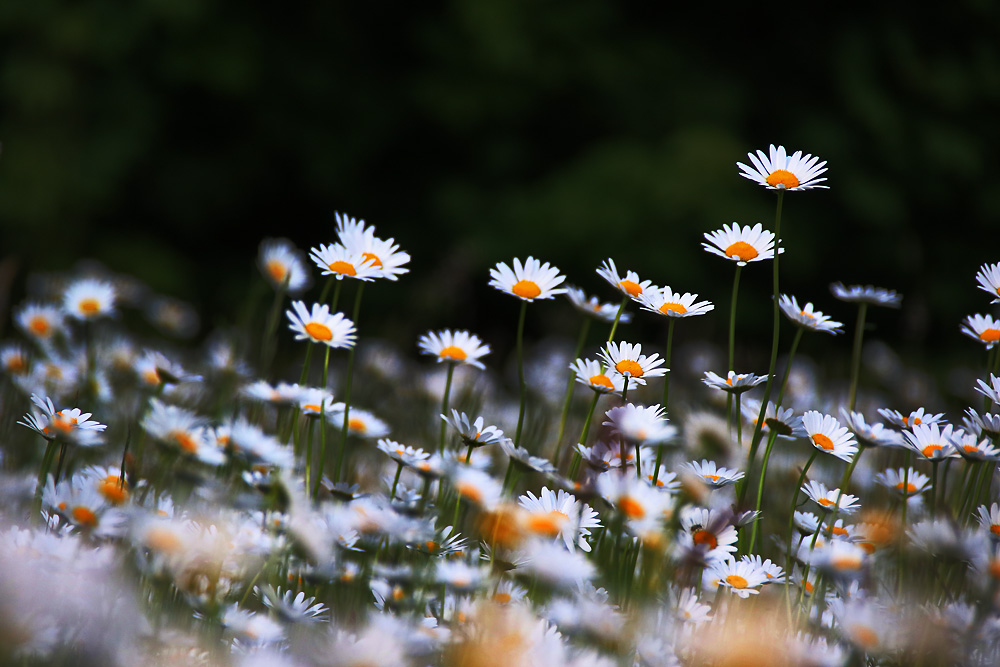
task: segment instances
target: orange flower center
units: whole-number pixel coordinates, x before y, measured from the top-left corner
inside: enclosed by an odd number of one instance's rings
[[[178,551],[182,546],[180,538],[172,531],[161,527],[157,527],[149,530],[146,535],[145,542],[152,550],[161,552],[170,553]]]
[[[819,498],[817,501],[818,504],[824,507],[829,507],[834,505],[834,501],[826,498]]]
[[[746,262],[753,260],[759,255],[758,251],[751,245],[743,241],[737,241],[729,246],[725,251],[725,255],[730,258],[734,257],[738,257],[741,261]]]
[[[314,404],[307,404],[302,406],[304,410],[308,410],[316,412],[320,412],[322,410],[321,409],[320,405]]]
[[[726,577],[725,581],[734,588],[742,589],[748,587],[748,581],[743,577],[739,575],[733,574]]]
[[[640,519],[644,517],[646,513],[645,509],[642,504],[626,495],[621,497],[618,502],[619,508],[623,514],[632,519]]]
[[[836,558],[832,559],[831,563],[836,570],[858,570],[862,565],[862,561],[860,555],[844,555]]]
[[[990,526],[990,532],[994,535],[1000,536],[1000,525],[994,524]]]
[[[307,334],[313,339],[323,341],[331,341],[333,336],[331,329],[322,323],[314,322],[308,322],[304,327]]]
[[[834,535],[841,536],[848,536],[848,531],[842,527],[835,526],[832,527],[830,532]]]
[[[499,604],[506,604],[510,602],[512,598],[510,594],[505,592],[498,592],[493,595],[493,601]]]
[[[266,265],[266,270],[270,277],[277,283],[284,283],[287,273],[287,269],[284,263],[277,259],[270,259]]]
[[[936,452],[943,449],[943,446],[939,444],[933,444],[927,446],[922,449],[922,454],[927,458],[932,458]]]
[[[708,474],[704,474],[703,477],[710,480],[714,482],[716,482],[720,479],[721,475]]]
[[[528,280],[521,280],[513,285],[511,289],[512,293],[517,296],[526,299],[532,299],[537,297],[540,295],[541,291],[539,287],[535,282]]]
[[[683,314],[687,313],[687,308],[680,303],[664,303],[659,309],[663,314],[667,314],[670,312],[675,312],[679,314]]]
[[[367,252],[363,252],[363,260],[372,260],[371,268],[375,268],[380,269],[384,267],[379,257],[373,253]]]
[[[863,625],[854,625],[851,629],[851,633],[855,642],[863,648],[868,649],[875,648],[878,644],[878,637],[875,631],[868,627]]]
[[[40,337],[47,337],[50,331],[50,325],[48,320],[42,316],[34,316],[29,323],[29,328],[31,332]]]
[[[799,186],[799,179],[791,172],[783,169],[779,169],[774,171],[766,178],[766,182],[772,187],[779,188],[792,189]]]
[[[366,424],[363,419],[357,418],[351,418],[348,422],[349,429],[356,432],[361,433],[365,433],[367,429],[366,428]]]
[[[816,446],[825,450],[830,451],[834,450],[834,445],[829,437],[821,433],[818,433],[811,436]]]
[[[197,444],[191,435],[182,431],[175,431],[170,434],[172,438],[182,450],[192,454],[197,452]]]
[[[592,376],[588,379],[591,385],[604,387],[610,390],[613,390],[613,384],[609,378],[603,374]]]
[[[143,379],[147,384],[152,385],[156,385],[160,384],[161,380],[159,374],[155,368],[147,370],[143,373]]]
[[[354,276],[358,275],[354,266],[354,265],[349,262],[342,260],[337,260],[327,266],[332,272],[343,275]]]
[[[991,329],[986,329],[978,335],[983,342],[991,343],[995,343],[1000,341],[1000,329],[990,328]]]
[[[97,517],[95,513],[87,507],[82,506],[78,506],[73,508],[71,513],[74,519],[78,524],[90,527],[93,527],[97,525]]]
[[[528,529],[532,532],[550,537],[554,537],[559,534],[562,526],[569,518],[565,513],[555,510],[547,513],[535,514],[530,515],[527,522]]]
[[[979,447],[972,445],[966,445],[965,444],[964,449],[967,453],[973,453],[979,451]]]
[[[908,494],[912,494],[916,492],[917,488],[914,483],[910,482],[905,484],[905,492]],[[904,482],[899,482],[896,486],[897,490],[903,491],[904,487]]]
[[[447,346],[439,352],[439,357],[450,359],[457,361],[464,361],[467,357],[467,353],[462,349],[456,346]]]
[[[634,297],[642,293],[642,289],[640,285],[630,280],[623,280],[619,283],[619,287],[630,296]]]
[[[703,544],[708,545],[710,549],[714,549],[719,545],[716,536],[710,531],[704,529],[700,529],[693,533],[692,539],[695,544]]]
[[[109,475],[98,484],[98,492],[114,505],[121,505],[128,499],[129,495],[127,484],[123,484],[121,478],[115,475]]]
[[[665,486],[665,484],[663,480],[657,479],[655,483],[656,487],[661,487]],[[655,476],[651,474],[647,476],[649,481],[652,483]]]
[[[616,370],[623,375],[626,375],[630,377],[643,377],[643,368],[634,360],[625,359],[618,362],[615,367]]]
[[[79,302],[79,310],[86,315],[95,314],[100,310],[100,305],[97,299],[91,298],[86,298]]]
[[[457,484],[456,489],[459,495],[477,503],[481,503],[482,499],[482,494],[479,488],[472,484],[465,482]]]
[[[8,362],[8,370],[14,374],[21,374],[25,372],[28,367],[24,358],[20,356],[12,356]]]

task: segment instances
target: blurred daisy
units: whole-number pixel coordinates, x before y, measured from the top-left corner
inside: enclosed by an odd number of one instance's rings
[[[909,497],[924,492],[930,487],[929,478],[911,467],[907,470],[902,468],[896,469],[888,469],[875,475],[874,482],[886,487],[895,493]]]
[[[878,413],[889,422],[893,425],[903,429],[907,429],[917,425],[925,424],[926,425],[943,422],[943,413],[932,414],[926,413],[923,406],[906,415],[894,410],[882,408],[878,409]]]
[[[531,540],[526,545],[523,552],[524,563],[515,571],[536,577],[540,582],[556,588],[565,588],[577,585],[594,577],[597,573],[595,565],[581,553],[568,550],[558,543],[545,540]]]
[[[93,413],[84,413],[78,408],[67,408],[56,410],[50,398],[32,394],[31,399],[41,412],[24,414],[24,420],[17,423],[35,431],[48,440],[60,439],[85,447],[95,446],[101,443],[100,433],[107,429],[106,425],[90,419]]]
[[[1000,539],[1000,506],[996,503],[992,503],[989,508],[984,505],[978,507],[977,510],[976,520],[984,529],[988,531],[993,539]]]
[[[201,380],[200,376],[187,374],[180,365],[169,360],[160,352],[153,350],[147,350],[142,356],[135,360],[134,369],[140,380],[151,388],[155,388],[163,384],[176,384],[182,382],[192,382]]]
[[[757,376],[751,373],[745,374],[738,374],[733,371],[729,371],[725,379],[711,371],[707,371],[702,381],[705,385],[733,394],[741,394],[766,381],[769,376]]]
[[[769,432],[773,430],[778,436],[787,439],[807,436],[803,423],[802,417],[795,415],[793,408],[776,407],[773,402],[769,400],[764,416],[764,430]],[[743,409],[743,415],[749,419],[751,424],[755,426],[760,414],[760,401],[749,399]]]
[[[295,301],[291,303],[294,310],[287,310],[286,314],[290,321],[289,328],[296,332],[295,340],[308,340],[315,343],[321,343],[333,348],[352,347],[356,339],[354,323],[339,312],[331,314],[328,304],[314,304],[310,313],[303,301]]]
[[[503,431],[492,425],[485,425],[485,419],[481,416],[477,417],[474,421],[465,413],[452,408],[452,416],[440,415],[441,419],[457,431],[465,445],[476,447],[499,443],[503,438]]]
[[[988,349],[992,349],[1000,339],[1000,320],[994,320],[991,315],[985,315],[975,314],[967,317],[961,328],[962,333],[985,344]]]
[[[658,405],[644,407],[629,403],[622,406],[615,407],[605,412],[608,419],[603,425],[612,427],[613,431],[630,442],[644,444],[657,444],[672,438],[676,435],[676,429],[667,422],[664,409]]]
[[[703,248],[707,251],[734,261],[741,267],[750,262],[774,259],[774,234],[763,229],[762,223],[757,223],[752,228],[749,226],[741,227],[738,223],[734,222],[731,227],[724,225],[722,230],[703,234],[710,243],[702,243]],[[778,252],[784,252],[783,248]]]
[[[1000,404],[1000,377],[996,376],[991,373],[989,383],[982,380],[977,380],[977,384],[976,391],[982,394],[991,400],[994,404]]]
[[[806,329],[834,334],[842,333],[842,323],[832,320],[822,313],[813,309],[812,303],[808,303],[801,309],[795,297],[790,297],[786,295],[780,295],[779,304],[782,311],[795,325]]]
[[[954,434],[952,424],[947,424],[942,430],[937,423],[929,424],[923,423],[912,426],[912,430],[903,432],[908,447],[919,454],[923,458],[929,460],[937,460],[945,458],[958,456],[955,450],[953,439]]]
[[[669,369],[659,368],[664,362],[656,353],[648,356],[641,354],[641,344],[633,344],[625,342],[619,344],[610,340],[600,352],[601,357],[605,363],[623,376],[641,384],[645,384],[645,378],[663,376]]]
[[[575,373],[576,381],[599,393],[620,393],[624,386],[624,377],[615,371],[607,371],[603,365],[595,360],[576,359],[569,367]]]
[[[566,296],[574,307],[581,312],[602,321],[610,323],[614,321],[620,308],[620,304],[606,303],[601,303],[595,295],[588,298],[582,289],[575,287],[567,287]],[[619,323],[628,323],[631,319],[631,314],[622,311]]]
[[[519,505],[526,510],[525,526],[530,533],[538,536],[561,540],[568,550],[575,550],[579,534],[579,546],[585,551],[590,551],[590,547],[586,540],[593,528],[599,528],[601,524],[596,513],[587,505],[582,503],[571,494],[563,490],[553,491],[543,486],[538,497],[529,491],[518,499]]]
[[[116,294],[115,290],[111,283],[96,279],[80,279],[71,284],[65,291],[63,301],[63,309],[69,316],[81,320],[88,320],[110,315],[114,313]]]
[[[499,290],[507,293],[526,301],[532,301],[536,299],[548,299],[567,290],[558,287],[565,279],[558,269],[529,256],[523,265],[517,257],[513,261],[513,271],[505,262],[498,263],[495,268],[490,269],[491,280],[489,285]]]
[[[609,258],[603,262],[596,272],[623,295],[636,299],[653,284],[649,280],[641,281],[636,273],[632,271],[627,271],[624,278],[620,276],[613,260]]]
[[[302,387],[295,385],[298,389],[295,400],[301,413],[307,417],[317,417],[323,414],[328,415],[336,410],[343,410],[343,404],[334,402],[334,396],[327,390],[317,387]]]
[[[326,614],[328,610],[324,604],[316,602],[316,597],[306,597],[304,592],[294,593],[291,589],[283,592],[280,586],[275,590],[269,584],[259,589],[255,588],[255,591],[261,599],[265,606],[273,610],[282,620],[292,623],[316,623],[326,620]]]
[[[1000,415],[989,413],[985,413],[981,416],[971,407],[966,409],[966,415],[963,419],[963,424],[968,434],[973,434],[979,437],[984,436],[990,438],[1000,438]]]
[[[819,184],[827,179],[818,177],[826,171],[826,161],[820,162],[818,157],[798,151],[789,156],[783,146],[770,145],[768,156],[759,150],[755,153],[748,153],[748,157],[753,166],[737,163],[743,173],[739,174],[770,189],[787,190],[805,190],[815,188],[828,188]]]
[[[858,451],[857,443],[847,428],[841,425],[835,417],[811,410],[803,413],[803,425],[814,447],[823,452],[849,462],[854,454]]]
[[[364,220],[355,220],[346,215],[342,216],[336,213],[338,235],[341,242],[348,251],[355,252],[360,252],[363,258],[370,261],[376,272],[375,276],[394,281],[398,280],[398,276],[408,272],[407,268],[402,267],[410,261],[409,254],[401,251],[392,238],[385,240],[375,237],[375,228],[371,226],[366,227]]]
[[[905,446],[903,439],[898,431],[893,430],[880,423],[868,424],[861,413],[848,411],[842,407],[841,415],[846,425],[855,435],[860,446],[867,447],[879,447],[888,446],[901,447]]]
[[[276,385],[272,385],[264,380],[260,380],[243,387],[242,392],[245,396],[277,405],[290,405],[297,402],[303,389],[300,385],[280,382]]]
[[[24,348],[17,344],[3,346],[0,350],[0,369],[12,376],[22,376],[27,375],[30,369],[30,357]]]
[[[829,489],[821,482],[810,480],[801,487],[801,491],[804,493],[824,511],[837,510],[844,513],[850,514],[860,507],[857,497],[846,493],[841,493],[841,489]]]
[[[976,276],[980,288],[988,293],[993,297],[992,304],[1000,303],[1000,272],[1000,263],[990,265],[985,263],[980,269]]]
[[[675,318],[702,315],[714,310],[714,305],[708,301],[696,302],[698,294],[673,292],[670,287],[654,288],[642,292],[636,299],[643,309],[669,317]]]
[[[511,438],[504,437],[500,441],[500,448],[508,455],[510,462],[523,472],[536,472],[546,474],[551,474],[556,472],[556,468],[548,459],[532,455],[528,450],[523,447],[515,446]],[[461,455],[464,461],[465,456]]]
[[[351,406],[348,422],[348,433],[353,436],[365,438],[380,438],[389,434],[390,430],[388,424],[380,419],[370,412]],[[332,412],[327,413],[327,418],[331,425],[338,429],[343,428],[345,413],[345,403],[335,403],[332,408]]]
[[[608,472],[597,477],[596,492],[613,506],[627,519],[634,521],[652,520],[657,521],[665,518],[665,512],[670,503],[669,495],[661,493],[633,475],[622,472]]]
[[[311,249],[310,257],[321,270],[321,275],[330,275],[341,281],[346,277],[366,281],[370,281],[379,275],[380,270],[375,267],[375,258],[367,258],[361,252],[349,250],[340,244],[330,244]]]
[[[311,283],[311,278],[306,268],[304,255],[287,239],[264,239],[260,245],[258,259],[258,266],[262,274],[275,289],[282,289],[293,294],[300,292],[308,288]]]
[[[52,305],[29,303],[19,309],[15,316],[15,323],[31,338],[42,343],[50,341],[52,337],[63,329],[64,325],[63,312],[57,307]]]
[[[500,502],[502,495],[501,485],[488,473],[466,466],[455,466],[452,471],[452,484],[458,496],[467,500],[483,508],[489,509],[494,507]]]
[[[185,409],[163,403],[158,398],[151,398],[149,406],[149,411],[142,421],[141,426],[155,439],[168,446],[175,447],[184,455],[190,456],[210,465],[220,465],[226,460],[222,450],[212,444],[208,436],[204,419]]]
[[[732,470],[722,467],[718,467],[714,461],[705,459],[699,462],[695,461],[680,464],[681,468],[685,469],[697,476],[704,482],[710,486],[718,488],[730,484],[734,483],[745,476],[745,473],[737,470]]]
[[[437,357],[438,362],[462,363],[474,366],[480,369],[485,369],[484,364],[478,360],[490,352],[490,345],[484,345],[478,337],[466,331],[459,331],[443,330],[439,332],[429,332],[418,339],[418,347],[423,354]]]
[[[404,445],[395,441],[387,439],[379,439],[377,445],[378,449],[400,464],[409,467],[415,467],[421,462],[429,458],[430,454],[422,449]]]
[[[895,308],[900,307],[902,298],[896,291],[869,285],[864,286],[856,285],[845,287],[841,281],[830,285],[831,291],[835,298],[847,302],[864,303]]]
[[[858,577],[866,563],[867,553],[862,547],[845,540],[833,540],[814,550],[809,556],[809,564],[815,567],[820,571],[841,577]]]

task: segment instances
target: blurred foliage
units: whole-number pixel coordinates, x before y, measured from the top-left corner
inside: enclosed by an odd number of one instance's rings
[[[988,309],[973,280],[979,264],[998,261],[1000,63],[997,4],[967,0],[927,14],[885,6],[768,13],[755,6],[703,14],[662,4],[577,0],[456,0],[428,3],[227,3],[220,0],[37,1],[0,4],[0,141],[0,252],[27,270],[69,268],[79,257],[95,257],[116,271],[131,272],[158,290],[194,301],[210,325],[232,320],[254,276],[253,259],[261,237],[285,235],[304,247],[333,240],[333,211],[364,217],[414,256],[404,295],[394,286],[370,290],[371,306],[407,346],[429,327],[464,326],[507,338],[516,307],[488,293],[488,267],[529,253],[560,266],[574,282],[611,299],[592,270],[607,256],[655,282],[698,293],[718,304],[717,318],[699,331],[723,341],[732,267],[700,250],[701,234],[731,221],[772,223],[774,197],[737,174],[735,162],[773,142],[827,159],[830,189],[787,197],[783,278],[797,296],[851,324],[853,311],[829,297],[829,282],[874,283],[904,292],[904,314],[874,317],[884,337],[916,346],[943,339],[971,357],[979,352],[957,332],[961,316]],[[748,334],[766,337],[769,327],[768,268],[746,270],[740,312]],[[548,317],[560,334],[573,335],[562,308]]]

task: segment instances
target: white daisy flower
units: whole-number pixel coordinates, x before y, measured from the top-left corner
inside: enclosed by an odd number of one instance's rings
[[[737,551],[736,543],[738,539],[737,529],[730,523],[731,513],[691,506],[686,506],[680,513],[681,528],[690,535],[695,545],[704,545],[708,551],[719,551],[718,559],[723,559],[728,555]]]
[[[762,430],[768,432],[772,431],[776,432],[777,436],[786,439],[791,439],[808,436],[804,428],[802,417],[795,415],[793,408],[783,408],[779,406],[775,406],[773,402],[769,400],[764,416],[764,423]],[[743,415],[749,419],[751,425],[756,426],[760,413],[761,405],[759,400],[748,400],[743,408]]]
[[[955,435],[952,425],[948,424],[942,429],[935,423],[923,423],[912,426],[912,431],[908,430],[903,432],[908,447],[919,454],[923,458],[929,460],[937,460],[958,456],[953,439]]]
[[[860,507],[857,497],[846,493],[841,493],[841,489],[829,489],[821,482],[810,480],[801,486],[801,491],[804,493],[824,511],[835,509],[846,514],[850,514]]]
[[[718,488],[730,484],[734,483],[745,476],[744,472],[737,470],[731,470],[724,467],[718,467],[714,461],[705,459],[701,461],[694,461],[680,464],[680,467],[692,473],[705,483],[710,486]]]
[[[676,609],[676,618],[682,622],[697,623],[704,623],[712,620],[711,611],[711,606],[706,604],[699,602],[695,588],[686,588],[681,593],[677,602],[671,606]]]
[[[489,509],[495,507],[500,501],[502,497],[502,487],[492,476],[487,473],[468,466],[455,466],[451,473],[453,486],[458,496],[467,500],[482,508]]]
[[[63,300],[63,310],[70,316],[79,320],[89,320],[114,314],[116,292],[111,283],[102,280],[85,278],[77,280],[66,289]]]
[[[614,321],[620,309],[620,304],[606,303],[600,302],[596,296],[587,297],[586,293],[579,287],[567,287],[566,295],[570,302],[578,311],[602,321],[610,323]],[[622,312],[618,322],[622,324],[631,322],[631,314]]]
[[[988,383],[983,380],[977,380],[978,386],[974,389],[988,398],[994,403],[1000,405],[1000,377],[996,376],[991,373]]]
[[[536,577],[539,581],[556,588],[567,588],[591,579],[597,574],[595,565],[585,556],[579,552],[569,551],[559,543],[546,540],[531,540],[526,544],[522,554],[523,563],[515,570]]]
[[[310,417],[317,417],[322,414],[330,415],[335,410],[343,410],[343,403],[334,402],[334,397],[329,391],[318,387],[303,387],[296,385],[298,389],[295,395],[295,400],[301,413],[305,416]]]
[[[323,604],[317,602],[315,597],[306,597],[302,590],[295,594],[291,589],[283,592],[280,586],[276,590],[269,585],[259,588],[255,587],[255,591],[261,599],[265,606],[275,611],[282,620],[292,623],[316,623],[326,620],[327,607]]]
[[[751,562],[740,560],[729,559],[719,562],[715,562],[706,574],[710,579],[727,588],[736,595],[742,598],[747,598],[752,594],[760,594],[760,588],[767,580],[767,575],[763,568]]]
[[[338,235],[341,243],[350,252],[360,252],[363,258],[371,261],[372,267],[378,271],[374,276],[394,281],[398,280],[398,276],[408,272],[407,268],[402,267],[410,261],[409,254],[401,251],[392,238],[385,240],[375,237],[375,226],[366,227],[364,220],[353,219],[346,215],[336,214]]]
[[[714,310],[714,305],[708,301],[696,302],[698,294],[673,292],[670,287],[654,287],[643,292],[635,299],[643,309],[652,312],[672,318],[681,318],[702,315]]]
[[[1000,539],[1000,506],[996,503],[992,503],[989,508],[984,505],[978,507],[977,512],[976,519],[983,528],[988,531],[993,539]]]
[[[613,471],[597,476],[596,492],[613,506],[628,520],[638,522],[649,520],[660,522],[666,518],[665,512],[670,508],[670,499],[667,494],[663,494],[631,474]]]
[[[975,314],[967,317],[961,328],[962,333],[986,345],[987,349],[992,349],[1000,340],[1000,320],[996,320],[990,315],[985,315]]]
[[[423,354],[437,357],[438,362],[462,363],[474,366],[480,369],[485,369],[484,365],[479,359],[490,352],[490,345],[484,345],[478,337],[466,331],[443,330],[439,332],[429,332],[418,339],[418,347]]]
[[[630,442],[642,444],[658,444],[672,438],[676,435],[676,428],[669,424],[665,416],[665,411],[660,405],[644,406],[629,403],[625,405],[615,407],[605,412],[608,419],[603,425],[612,427],[613,431]]]
[[[965,415],[963,418],[963,424],[968,434],[974,434],[979,437],[996,438],[1000,438],[1000,415],[991,413],[984,413],[982,416],[971,407],[966,409]]]
[[[664,362],[656,353],[648,356],[641,354],[641,344],[634,344],[623,342],[619,344],[610,340],[600,352],[601,357],[608,367],[612,368],[623,376],[641,384],[645,384],[645,379],[664,375],[669,369],[659,368]]]
[[[769,376],[758,376],[751,373],[743,374],[738,374],[733,371],[728,371],[727,377],[723,378],[711,371],[706,371],[702,382],[708,386],[734,394],[741,394],[766,381]]]
[[[863,414],[856,412],[850,412],[842,407],[840,413],[846,425],[855,435],[858,441],[859,445],[869,447],[882,447],[886,446],[899,447],[905,446],[904,440],[899,432],[891,429],[880,423],[867,424]]]
[[[893,492],[907,497],[922,493],[930,487],[929,478],[911,467],[907,470],[902,468],[894,469],[890,468],[875,475],[874,482],[886,487]]]
[[[588,506],[580,502],[571,494],[563,490],[553,491],[543,486],[538,497],[529,491],[518,499],[519,505],[528,512],[523,522],[528,531],[536,536],[562,540],[568,550],[574,550],[579,536],[579,546],[585,551],[589,551],[590,547],[585,538],[591,533],[591,528],[597,528],[601,525],[596,513]]]
[[[276,385],[272,385],[264,380],[260,380],[243,387],[241,391],[247,397],[279,405],[290,405],[297,402],[303,389],[300,385],[280,382]]]
[[[832,540],[821,547],[817,547],[809,556],[808,563],[819,570],[840,577],[856,577],[860,575],[866,563],[867,553],[862,547],[845,540]]]
[[[803,413],[803,425],[814,447],[823,452],[849,462],[858,449],[856,441],[847,428],[841,425],[835,417],[811,410]]]
[[[774,242],[775,236],[772,232],[764,230],[761,223],[756,223],[751,229],[750,225],[742,227],[734,221],[731,226],[723,225],[723,229],[703,234],[709,243],[702,243],[703,248],[709,252],[731,260],[737,262],[738,266],[744,266],[750,262],[774,259]],[[783,253],[785,249],[779,248],[778,252]]]
[[[558,269],[529,256],[523,264],[516,257],[513,261],[513,270],[505,263],[501,262],[489,271],[491,276],[490,286],[526,301],[533,301],[537,299],[548,299],[567,290],[557,287],[565,281],[565,276],[561,275]]]
[[[375,258],[365,257],[360,251],[350,250],[340,244],[321,245],[310,250],[310,257],[321,270],[321,275],[333,275],[338,281],[348,277],[364,281],[370,281],[379,275],[380,270],[375,267]]]
[[[271,286],[276,289],[281,289],[295,295],[311,286],[311,277],[307,269],[303,253],[290,241],[284,238],[266,239],[261,242],[258,257],[258,266],[262,274]]]
[[[892,424],[902,429],[908,429],[914,426],[922,424],[928,425],[942,422],[944,414],[940,413],[934,414],[926,413],[923,406],[906,415],[894,410],[883,408],[878,409],[878,413],[884,418]]]
[[[418,463],[429,458],[430,454],[422,449],[404,445],[395,441],[388,439],[379,439],[377,445],[378,449],[398,463],[408,467],[416,467]]]
[[[89,447],[101,444],[102,440],[100,434],[108,427],[91,419],[92,413],[84,413],[78,408],[66,408],[56,410],[50,398],[32,394],[30,399],[41,411],[24,414],[24,420],[17,423],[37,432],[48,440],[61,439],[80,446]]]
[[[355,334],[356,330],[352,321],[339,312],[331,314],[328,304],[313,304],[311,312],[302,301],[295,301],[291,303],[294,310],[287,310],[286,314],[290,321],[289,328],[296,332],[295,340],[308,340],[315,343],[321,343],[333,348],[344,348],[353,346],[356,338]]]
[[[357,437],[375,439],[388,435],[390,431],[388,424],[370,412],[351,406],[347,420],[348,426],[348,434]],[[345,414],[345,404],[340,402],[333,405],[331,411],[327,413],[327,419],[332,426],[337,429],[343,429]]]
[[[41,343],[48,342],[56,334],[62,331],[65,325],[62,311],[57,307],[52,305],[33,303],[28,303],[18,310],[14,318],[16,324],[31,338]]]
[[[466,446],[472,446],[476,447],[500,443],[503,438],[503,431],[492,425],[486,425],[484,418],[480,416],[473,420],[465,413],[452,408],[452,416],[439,415],[445,422],[457,431]]]
[[[795,325],[806,329],[834,334],[842,333],[843,323],[831,320],[829,316],[813,309],[812,303],[808,303],[801,309],[795,298],[782,294],[779,299],[779,305],[782,311]]]
[[[575,374],[576,380],[598,393],[620,393],[624,387],[624,377],[613,371],[607,371],[601,363],[595,360],[576,359],[569,367]]]
[[[191,412],[179,407],[166,404],[153,397],[150,401],[150,409],[141,424],[150,436],[168,446],[175,447],[184,455],[190,456],[210,465],[220,465],[226,460],[222,450],[212,444],[205,426],[205,420]]]
[[[819,185],[827,179],[818,177],[827,171],[825,161],[820,162],[818,157],[798,151],[789,156],[783,146],[770,145],[768,156],[759,150],[755,153],[748,153],[748,157],[753,166],[737,163],[742,172],[740,175],[756,182],[769,189],[788,190],[805,190],[815,188],[829,188],[825,185]]]
[[[982,438],[975,433],[966,433],[959,429],[955,431],[952,443],[956,452],[966,460],[978,462],[989,461],[996,461],[1000,456],[1000,450],[993,446],[990,437]],[[989,418],[993,415],[985,415]]]
[[[847,302],[861,303],[896,308],[900,307],[902,298],[896,291],[869,285],[864,286],[854,285],[846,288],[842,282],[830,284],[831,291],[835,298]]]
[[[645,290],[649,289],[652,284],[650,280],[642,281],[634,271],[627,271],[624,278],[619,275],[614,260],[609,258],[603,262],[601,266],[596,271],[598,274],[616,289],[624,295],[636,299],[643,294]]]
[[[990,294],[993,298],[990,304],[995,304],[1000,303],[1000,262],[992,265],[988,264],[984,264],[980,269],[976,276],[980,288]]]

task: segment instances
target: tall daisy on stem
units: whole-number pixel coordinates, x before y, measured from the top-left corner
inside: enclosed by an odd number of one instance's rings
[[[447,375],[442,404],[441,415],[447,415],[451,385],[455,366],[459,364],[471,365],[480,369],[486,368],[479,359],[490,352],[489,345],[484,345],[478,337],[466,331],[443,330],[439,332],[429,332],[419,338],[418,345],[421,353],[435,357],[439,363],[447,363]],[[445,441],[446,425],[443,421],[440,427],[438,452],[443,454]]]
[[[522,429],[527,393],[523,367],[523,333],[527,304],[536,300],[549,299],[567,290],[557,287],[565,281],[565,276],[560,274],[558,269],[529,256],[523,264],[516,257],[513,261],[513,269],[503,262],[498,263],[495,268],[490,269],[491,280],[489,285],[501,291],[516,297],[522,301],[519,317],[516,342],[518,375],[520,395],[519,414],[514,440],[515,447],[519,444]]]
[[[903,297],[894,291],[875,287],[870,285],[866,286],[854,285],[846,288],[841,282],[831,284],[830,288],[835,298],[846,302],[858,304],[858,311],[852,353],[851,374],[849,400],[849,411],[854,411],[855,407],[860,371],[862,343],[867,311],[867,306],[872,305],[899,308]]]
[[[260,246],[258,258],[258,266],[267,283],[275,290],[273,303],[267,320],[263,342],[261,346],[261,373],[266,376],[273,356],[276,343],[276,335],[282,302],[285,294],[297,294],[311,286],[311,278],[306,270],[303,255],[288,239],[280,239],[265,239]]]

